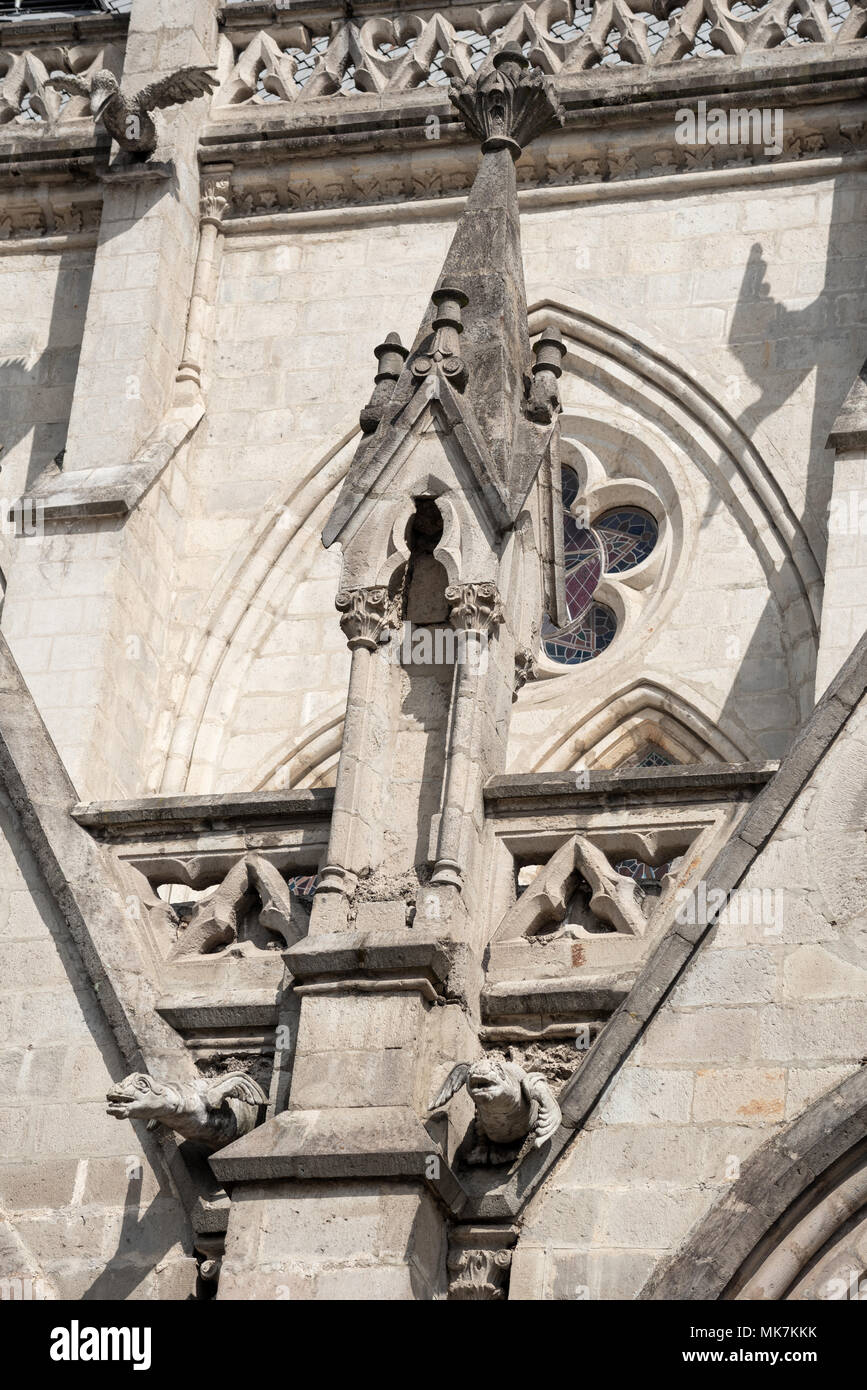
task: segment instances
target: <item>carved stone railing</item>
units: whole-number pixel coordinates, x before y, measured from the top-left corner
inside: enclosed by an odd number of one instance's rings
[[[123,50],[115,45],[77,44],[69,47],[58,45],[17,50],[0,48],[0,126],[12,122],[20,126],[35,123],[53,124],[91,116],[87,98],[79,96],[69,96],[46,85],[51,75],[73,73],[86,79],[101,68],[107,68],[119,76],[122,70]]]
[[[421,88],[441,88],[490,64],[494,55],[508,42],[518,42],[534,64],[550,75],[577,73],[597,67],[632,69],[784,48],[799,49],[811,45],[842,45],[867,35],[867,0],[770,0],[766,5],[717,0],[658,0],[650,14],[647,0],[597,0],[585,7],[570,0],[543,0],[538,4],[495,4],[479,8],[446,5],[439,11],[341,22],[304,14],[303,22],[277,24],[257,31],[236,27],[222,36],[221,83],[215,106],[305,101],[319,97],[360,94],[397,95]]]

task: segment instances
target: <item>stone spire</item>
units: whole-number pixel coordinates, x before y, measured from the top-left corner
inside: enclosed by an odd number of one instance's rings
[[[514,162],[526,144],[547,127],[563,122],[563,111],[546,79],[512,42],[495,55],[490,69],[450,89],[449,95],[469,133],[481,142],[482,160],[414,344],[385,405],[384,396],[391,386],[377,373],[379,419],[374,423],[367,408],[363,425],[366,433],[322,538],[327,546],[337,539],[352,514],[371,493],[414,418],[406,408],[424,381],[439,378],[438,393],[462,419],[473,446],[468,460],[498,529],[508,530],[521,510],[548,444],[553,414],[527,405],[528,383],[533,367],[529,341]]]

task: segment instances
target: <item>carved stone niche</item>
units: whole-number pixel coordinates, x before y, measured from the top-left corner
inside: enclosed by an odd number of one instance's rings
[[[456,1226],[450,1233],[448,1259],[449,1281],[448,1299],[458,1301],[477,1300],[498,1301],[507,1299],[512,1252],[517,1239],[517,1228],[510,1226],[468,1226]]]

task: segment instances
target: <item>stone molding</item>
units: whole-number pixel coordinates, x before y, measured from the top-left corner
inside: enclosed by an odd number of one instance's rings
[[[450,1275],[448,1299],[456,1301],[499,1301],[507,1298],[513,1247],[519,1234],[515,1227],[472,1225],[457,1225],[450,1231],[447,1264]]]

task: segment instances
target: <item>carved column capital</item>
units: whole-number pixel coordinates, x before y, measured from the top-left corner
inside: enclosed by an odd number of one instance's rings
[[[490,582],[451,585],[445,589],[445,597],[450,609],[450,621],[454,629],[491,635],[505,618],[497,586]]]
[[[337,609],[341,613],[340,624],[351,650],[362,647],[374,652],[384,639],[388,628],[395,628],[400,624],[396,601],[390,597],[386,587],[376,586],[339,591],[335,601]]]
[[[533,138],[554,124],[564,124],[564,109],[555,96],[550,79],[544,77],[539,69],[532,66],[517,43],[509,43],[494,57],[492,69],[449,88],[449,96],[469,133],[480,140],[483,153],[506,148],[516,157]]]
[[[209,178],[204,182],[200,197],[200,222],[202,226],[211,225],[219,227],[226,211],[230,204],[230,182],[228,177]]]
[[[450,1275],[448,1296],[450,1300],[463,1301],[477,1300],[497,1301],[506,1299],[508,1291],[508,1279],[512,1258],[512,1250],[501,1246],[495,1236],[489,1246],[477,1245],[469,1247],[451,1245],[447,1262]],[[506,1235],[505,1239],[514,1240],[514,1236]]]

